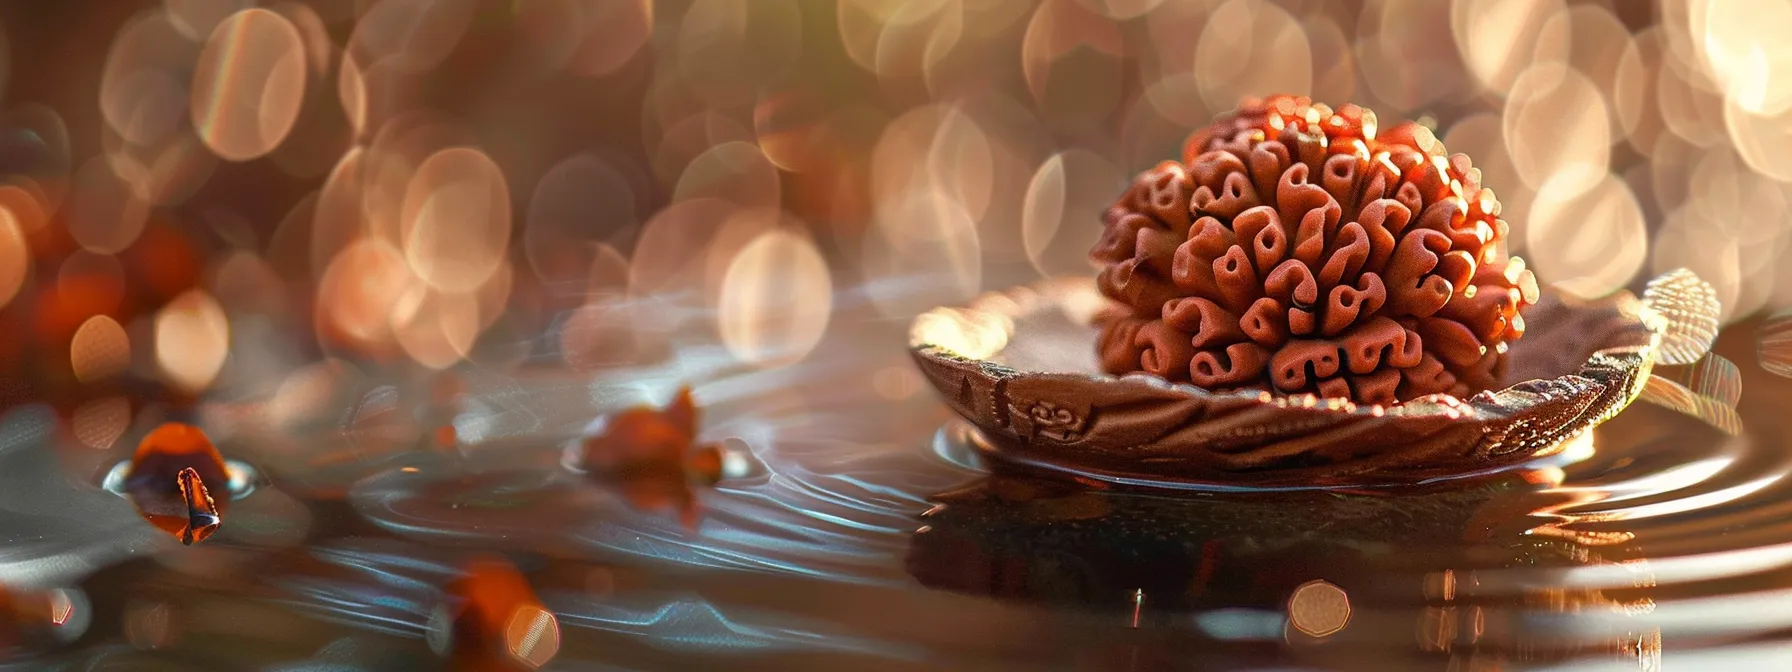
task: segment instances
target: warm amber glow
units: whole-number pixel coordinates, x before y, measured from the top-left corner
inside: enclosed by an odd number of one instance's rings
[[[477,669],[507,669],[517,666],[535,670],[555,657],[561,642],[556,616],[542,607],[526,579],[502,556],[480,556],[468,564],[466,574],[446,587],[453,601],[438,608],[430,618],[428,639],[432,648],[452,658],[456,664]]]
[[[917,316],[911,326],[910,345],[933,345],[970,359],[984,359],[996,353],[1006,346],[1014,328],[1012,320],[993,312],[947,308],[938,308]]]
[[[578,42],[568,55],[565,66],[568,71],[582,76],[599,77],[613,73],[631,60],[646,43],[654,31],[655,14],[652,0],[625,0],[605,3],[531,3],[522,6],[525,14],[531,9],[550,11],[556,5],[570,10],[575,16],[559,22],[572,31],[571,36]],[[539,24],[544,29],[554,20],[544,15]]]
[[[1038,101],[1070,118],[1091,119],[1105,114],[1119,103],[1120,54],[1124,51],[1124,39],[1116,23],[1093,12],[1076,0],[1049,0],[1037,4],[1020,45],[1022,73],[1028,92]],[[1060,64],[1081,58],[1080,68],[1064,67]]]
[[[271,420],[277,427],[285,427],[301,423],[329,412],[328,404],[353,378],[356,372],[348,365],[336,360],[327,359],[293,371],[286,376],[266,406]]]
[[[994,167],[991,141],[978,123],[960,109],[945,105],[929,105],[912,109],[890,123],[880,135],[871,158],[872,197],[887,203],[901,200],[914,193],[937,192],[961,205],[973,220],[981,219],[989,211]],[[886,230],[886,235],[896,236],[909,234],[903,227]]]
[[[164,12],[144,12],[122,27],[114,37],[99,84],[99,108],[108,129],[130,144],[148,144],[177,132],[187,114],[187,89],[182,74],[190,70],[197,61],[200,48],[196,40],[182,32],[178,25]]]
[[[359,134],[365,132],[368,124],[369,109],[367,77],[364,71],[366,65],[346,55],[341,62],[336,81],[336,96],[351,127]]]
[[[256,4],[253,0],[161,0],[169,21],[181,34],[194,41],[202,41],[212,34],[214,28],[233,14]]]
[[[728,202],[711,198],[700,198],[674,203],[661,210],[646,222],[636,241],[628,271],[628,292],[631,297],[675,296],[682,292],[694,292],[701,296],[712,283],[706,276],[709,245],[737,209]],[[719,286],[720,276],[713,283]]]
[[[879,204],[875,219],[879,235],[865,235],[862,265],[874,301],[886,315],[917,314],[930,306],[958,302],[975,295],[982,285],[983,268],[981,240],[974,220],[964,206],[949,195],[936,189],[903,193]]]
[[[1737,152],[1749,167],[1763,175],[1781,182],[1792,182],[1792,108],[1773,115],[1760,115],[1733,103],[1724,105],[1723,116],[1726,130]]]

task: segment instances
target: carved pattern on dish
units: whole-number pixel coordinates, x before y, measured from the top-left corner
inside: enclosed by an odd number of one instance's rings
[[[1593,301],[1547,296],[1525,315],[1532,333],[1512,346],[1512,365],[1502,388],[1463,399],[1438,394],[1389,405],[1363,405],[1306,395],[1280,398],[1257,390],[1214,392],[1141,374],[1113,376],[1100,373],[1092,350],[1096,332],[1089,319],[1102,303],[1087,278],[1055,280],[986,295],[964,308],[936,309],[917,318],[910,333],[911,353],[924,376],[941,392],[947,404],[981,430],[984,451],[998,460],[1117,482],[1149,482],[1161,485],[1351,486],[1418,482],[1508,467],[1557,452],[1563,441],[1615,415],[1639,395],[1672,323],[1651,305],[1704,286],[1688,273],[1677,270],[1652,284],[1649,303],[1625,293]]]

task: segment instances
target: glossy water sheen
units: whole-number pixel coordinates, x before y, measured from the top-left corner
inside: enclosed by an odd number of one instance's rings
[[[968,430],[909,372],[901,325],[867,318],[846,294],[832,333],[804,363],[773,371],[739,368],[714,344],[680,343],[676,360],[580,379],[543,367],[516,377],[465,373],[466,394],[453,409],[431,408],[413,382],[371,376],[297,435],[251,430],[256,404],[217,405],[208,417],[238,419],[220,449],[260,470],[264,484],[234,506],[217,535],[189,549],[151,530],[98,483],[110,460],[67,452],[29,411],[10,415],[0,457],[12,487],[0,492],[0,577],[11,583],[77,587],[91,597],[92,625],[77,643],[32,650],[17,669],[427,670],[441,664],[425,643],[429,612],[472,549],[507,551],[559,619],[563,640],[551,669],[1346,669],[1350,670],[1681,669],[1792,670],[1792,495],[1792,380],[1767,373],[1756,353],[1777,354],[1784,325],[1757,320],[1729,329],[1716,347],[1735,367],[1674,379],[1692,394],[1736,403],[1740,435],[1664,407],[1641,402],[1540,465],[1428,486],[1360,491],[1217,491],[1168,496],[1099,491],[1018,475],[990,475],[976,464]],[[691,530],[669,512],[643,510],[561,466],[564,443],[602,411],[665,398],[688,380],[704,412],[702,439],[726,441],[752,469],[702,494],[703,519]],[[444,448],[429,441],[432,418],[452,421],[463,444]]]

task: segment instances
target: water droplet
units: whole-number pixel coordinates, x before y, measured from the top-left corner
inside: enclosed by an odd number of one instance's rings
[[[727,478],[752,472],[751,454],[727,445],[699,445],[695,443],[698,425],[698,411],[687,388],[683,388],[662,410],[644,406],[629,408],[594,421],[583,438],[568,447],[561,464],[611,488],[638,510],[674,510],[687,527],[695,528],[702,512],[692,485],[709,486]]]
[[[194,468],[187,468],[180,471],[176,479],[182,502],[186,510],[186,523],[175,533],[185,546],[202,541],[216,531],[221,523],[220,512],[214,500]],[[157,524],[166,530],[165,525]]]
[[[203,541],[218,530],[228,504],[251,493],[259,475],[245,463],[225,460],[202,431],[196,427],[180,423],[166,423],[144,437],[132,459],[115,465],[102,480],[101,488],[128,498],[147,521],[187,545]]]

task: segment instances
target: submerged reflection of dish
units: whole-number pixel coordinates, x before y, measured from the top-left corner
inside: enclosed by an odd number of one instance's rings
[[[1584,558],[1571,543],[1514,529],[1490,539],[1479,527],[1495,522],[1483,510],[1513,499],[1527,499],[1545,487],[1519,472],[1509,472],[1468,484],[1457,484],[1395,494],[1302,491],[1211,493],[1197,497],[1172,498],[1088,489],[1070,483],[1019,476],[995,476],[935,497],[936,506],[923,516],[906,561],[909,572],[929,587],[1009,598],[1131,610],[1133,592],[1142,590],[1155,611],[1278,606],[1297,586],[1319,577],[1352,591],[1358,600],[1385,589],[1373,585],[1388,572],[1415,573],[1472,562],[1484,566],[1572,566]],[[1504,511],[1509,518],[1524,518],[1530,510]]]
[[[1212,392],[1139,374],[1117,377],[1096,373],[1088,315],[1101,301],[1087,281],[1067,280],[990,295],[963,309],[937,309],[916,319],[910,337],[913,358],[950,407],[981,428],[993,459],[1107,481],[1178,487],[1221,485],[1282,486],[1346,486],[1420,482],[1516,465],[1559,450],[1560,443],[1610,418],[1636,398],[1657,359],[1687,364],[1709,346],[1711,333],[1702,322],[1717,306],[1705,298],[1709,286],[1685,271],[1676,271],[1653,281],[1644,301],[1623,293],[1597,302],[1548,297],[1526,314],[1531,333],[1513,346],[1507,388],[1461,400],[1442,394],[1387,406],[1360,407],[1341,400],[1272,397],[1256,391]]]
[[[1509,471],[1471,480],[1427,487],[1341,491],[1296,490],[1205,493],[1173,497],[1088,488],[1057,480],[1000,474],[934,498],[936,506],[923,515],[906,560],[907,570],[923,584],[938,589],[1108,612],[1139,627],[1185,622],[1221,641],[1271,641],[1290,646],[1333,640],[1374,648],[1378,661],[1471,651],[1488,660],[1498,659],[1514,633],[1532,632],[1527,620],[1553,609],[1615,603],[1616,599],[1597,591],[1568,591],[1552,607],[1532,587],[1515,590],[1481,586],[1478,576],[1512,567],[1564,570],[1612,561],[1569,537],[1531,532],[1555,523],[1552,512],[1576,497],[1558,489],[1565,464],[1528,471]],[[1525,654],[1532,660],[1552,660],[1623,647],[1600,633],[1558,647],[1540,646]],[[1484,629],[1462,645],[1425,634],[1459,627]],[[1591,439],[1583,438],[1563,453],[1581,461],[1592,454]],[[1465,594],[1479,591],[1477,600],[1458,609]],[[1414,629],[1420,633],[1420,648],[1410,648]]]
[[[1170,497],[1004,473],[933,497],[936,506],[920,517],[905,566],[922,584],[943,590],[1102,612],[1139,627],[1193,627],[1216,639],[1272,643],[1298,658],[1306,642],[1350,643],[1376,660],[1449,660],[1413,669],[1606,658],[1634,669],[1660,669],[1663,633],[1701,633],[1677,640],[1693,648],[1792,626],[1784,609],[1759,609],[1743,622],[1715,610],[1779,599],[1789,557],[1784,511],[1792,459],[1770,447],[1784,436],[1777,423],[1751,426],[1752,435],[1736,437],[1665,409],[1644,405],[1578,438],[1545,463],[1448,483],[1396,488],[1191,493]]]

